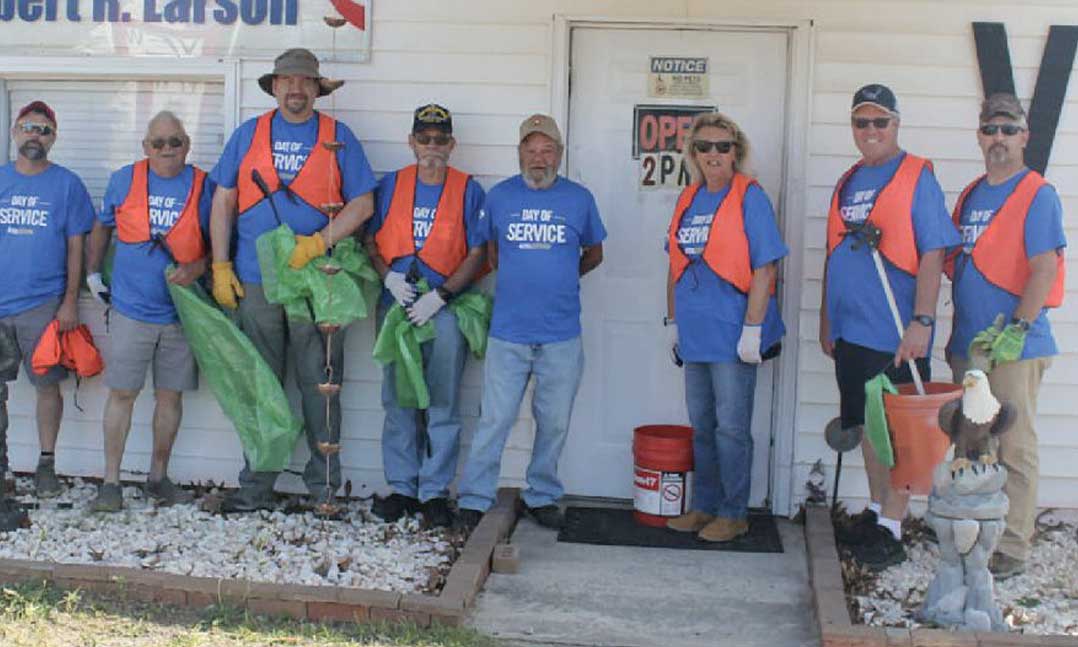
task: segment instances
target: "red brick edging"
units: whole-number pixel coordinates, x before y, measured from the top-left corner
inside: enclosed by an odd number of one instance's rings
[[[178,606],[204,607],[219,603],[245,608],[253,614],[280,616],[317,621],[405,621],[424,627],[436,624],[460,626],[491,570],[491,556],[496,545],[509,536],[516,521],[516,502],[519,492],[517,488],[501,488],[495,503],[469,537],[461,554],[453,565],[440,595],[404,594],[385,591],[327,586],[284,585],[243,580],[194,577],[124,567],[83,564],[66,564],[25,560],[0,559],[0,583],[13,583],[49,581],[58,587],[110,594],[125,593],[135,599]]]
[[[852,623],[848,610],[838,554],[835,542],[829,509],[824,507],[807,507],[805,529],[810,581],[814,602],[815,615],[821,635],[821,644],[825,647],[1021,647],[1033,646],[1054,647],[1078,647],[1078,638],[1067,636],[1043,636],[1001,632],[976,633],[929,629],[912,629],[871,627]]]

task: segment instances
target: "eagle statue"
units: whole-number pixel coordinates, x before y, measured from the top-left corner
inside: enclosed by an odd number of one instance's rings
[[[966,371],[962,382],[963,392],[961,398],[948,402],[941,407],[938,416],[940,427],[951,439],[955,445],[954,458],[951,464],[952,475],[958,474],[965,469],[972,468],[974,461],[986,467],[997,462],[989,441],[1008,430],[1016,419],[1017,410],[1010,402],[999,402],[991,392],[988,378],[984,371],[976,369]]]

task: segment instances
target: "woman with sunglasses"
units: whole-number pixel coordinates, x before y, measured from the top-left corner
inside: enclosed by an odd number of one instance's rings
[[[784,330],[774,293],[778,261],[789,253],[779,233],[771,201],[747,171],[750,143],[742,130],[729,117],[715,113],[698,115],[685,142],[684,159],[693,180],[677,201],[668,231],[667,248],[670,257],[665,324],[676,364],[684,366],[688,413],[694,432],[694,493],[690,512],[670,520],[667,527],[684,532],[695,532],[701,540],[728,542],[748,532],[747,513],[753,457],[753,442],[750,429],[758,363],[776,352]]]

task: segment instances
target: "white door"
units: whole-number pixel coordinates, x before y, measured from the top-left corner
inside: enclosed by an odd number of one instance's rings
[[[667,263],[663,242],[678,190],[640,186],[662,169],[642,170],[642,160],[633,158],[634,106],[715,106],[745,129],[753,149],[751,167],[778,210],[781,200],[788,49],[788,32],[751,29],[688,30],[577,28],[571,32],[570,110],[566,175],[592,189],[608,232],[603,265],[582,281],[584,339],[587,364],[560,470],[569,494],[625,498],[632,497],[632,430],[638,425],[657,423],[687,424],[683,372],[671,363],[660,322],[665,310]],[[750,506],[764,506],[769,498],[773,388],[776,361],[770,361],[759,370],[752,426],[755,446]],[[707,81],[682,76],[681,98],[658,95],[649,76],[651,57],[707,59]],[[671,89],[673,79],[668,75],[658,82]],[[701,96],[686,98],[695,88],[703,90]],[[796,322],[786,322],[791,334],[796,334]],[[795,361],[785,356],[777,361]]]

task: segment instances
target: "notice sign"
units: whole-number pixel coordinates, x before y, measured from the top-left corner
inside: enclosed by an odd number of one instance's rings
[[[678,190],[690,184],[689,174],[681,155],[685,139],[689,133],[696,114],[715,111],[715,106],[636,105],[634,109],[634,126],[633,159],[640,159],[640,188],[649,190],[660,189]]]
[[[704,99],[709,93],[708,58],[676,57],[650,57],[647,96],[657,98],[681,98]]]

